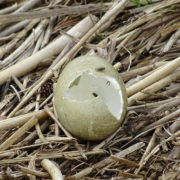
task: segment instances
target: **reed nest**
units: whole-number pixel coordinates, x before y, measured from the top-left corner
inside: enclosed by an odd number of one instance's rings
[[[0,180],[13,179],[51,179],[55,180],[66,179],[110,179],[114,180],[127,179],[157,179],[161,180],[180,179],[179,167],[180,149],[180,67],[180,0],[91,0],[53,0],[49,1],[37,0],[0,0]],[[96,142],[83,141],[65,132],[61,127],[54,111],[52,100],[54,87],[63,68],[75,57],[89,53],[95,54],[108,60],[121,75],[125,83],[128,96],[128,111],[123,125],[113,134],[105,140]]]

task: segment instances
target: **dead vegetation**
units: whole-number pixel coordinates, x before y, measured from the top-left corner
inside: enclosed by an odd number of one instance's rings
[[[0,180],[9,179],[108,179],[114,180],[119,179],[180,179],[179,171],[180,145],[180,88],[179,84],[180,72],[180,0],[116,0],[112,1],[104,0],[99,1],[54,0],[50,1],[32,0],[25,1],[0,0],[0,86]],[[96,54],[107,59],[120,73],[126,85],[129,105],[126,119],[123,126],[118,129],[113,135],[101,142],[88,142],[77,139],[70,134],[62,127],[54,113],[52,101],[53,95],[53,89],[64,66],[74,57],[86,54]]]

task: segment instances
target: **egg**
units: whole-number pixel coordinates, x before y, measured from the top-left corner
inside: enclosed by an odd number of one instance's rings
[[[98,56],[93,56],[88,55],[82,56],[76,58],[69,63],[67,65],[61,73],[56,86],[54,94],[54,104],[55,110],[61,123],[70,133],[76,137],[86,140],[102,140],[106,138],[117,130],[121,125],[125,117],[127,106],[127,96],[125,86],[119,74],[108,61]]]

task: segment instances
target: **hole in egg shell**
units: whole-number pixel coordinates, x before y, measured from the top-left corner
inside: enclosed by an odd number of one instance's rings
[[[77,77],[72,81],[71,82],[64,96],[66,98],[70,99],[74,101],[89,101],[94,99],[95,98],[100,98],[107,107],[110,113],[119,121],[122,113],[122,107],[121,109],[122,104],[121,102],[123,101],[122,96],[121,90],[119,84],[116,79],[113,78],[105,75],[103,76],[98,76],[98,77],[92,74],[86,72]]]

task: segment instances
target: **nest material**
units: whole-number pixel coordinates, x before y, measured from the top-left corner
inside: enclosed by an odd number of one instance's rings
[[[149,0],[82,1],[64,0],[42,1],[38,0],[18,1],[8,0],[10,1],[0,1],[0,55],[1,59],[0,64],[0,153],[0,179],[58,179],[132,179],[179,179],[179,164],[180,150],[179,146],[180,128],[179,118],[180,114],[179,80],[180,74],[179,68],[180,64],[179,52],[180,48],[180,0],[167,1]],[[128,97],[128,110],[125,122],[113,135],[101,142],[90,142],[82,141],[71,136],[60,124],[53,110],[52,100],[53,96],[53,87],[56,83],[59,75],[66,64],[74,57],[88,53],[98,55],[107,59],[120,73],[126,85]]]

